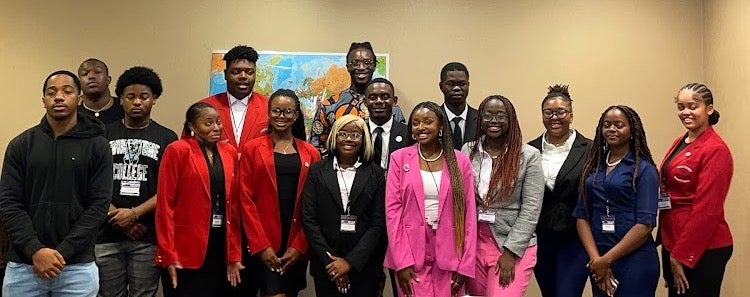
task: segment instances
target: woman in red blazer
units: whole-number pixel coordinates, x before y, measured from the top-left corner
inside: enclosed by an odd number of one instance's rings
[[[270,134],[252,140],[242,146],[239,174],[240,197],[242,212],[242,222],[252,257],[249,263],[249,267],[254,283],[251,287],[259,289],[262,296],[297,296],[298,292],[306,287],[306,279],[307,261],[305,255],[307,248],[307,239],[302,231],[301,208],[301,195],[310,165],[320,159],[319,151],[304,140],[305,136],[304,121],[301,111],[299,99],[293,91],[281,88],[272,94],[268,106]],[[253,297],[258,292],[250,292]]]
[[[661,168],[662,194],[660,200],[660,234],[663,245],[662,262],[665,278],[668,284],[669,296],[719,296],[725,267],[732,253],[733,245],[732,237],[724,215],[724,206],[733,173],[733,161],[729,148],[712,126],[718,122],[719,114],[714,108],[712,93],[704,84],[692,83],[681,88],[676,99],[678,117],[687,130],[685,134],[677,138],[665,155]]]
[[[222,125],[217,111],[209,104],[200,102],[192,105],[187,112],[182,138],[167,146],[161,162],[158,180],[156,215],[157,249],[156,264],[163,268],[162,281],[165,296],[222,296],[228,284],[235,285],[239,280],[239,269],[243,268],[241,264],[240,230],[236,199],[230,199],[233,194],[234,174],[237,154],[233,146],[225,142],[220,142]]]

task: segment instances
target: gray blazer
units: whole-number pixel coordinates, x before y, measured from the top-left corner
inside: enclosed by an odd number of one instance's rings
[[[521,163],[518,179],[510,199],[506,199],[502,202],[493,202],[489,207],[495,211],[495,223],[490,226],[495,239],[499,247],[503,247],[521,258],[527,248],[536,244],[535,228],[540,215],[545,183],[541,162],[540,151],[527,144],[523,144]],[[480,149],[475,157],[471,158],[475,187],[479,185],[478,177],[483,153]],[[465,143],[462,150],[468,157],[475,142]],[[476,195],[477,205],[482,206],[482,198]]]

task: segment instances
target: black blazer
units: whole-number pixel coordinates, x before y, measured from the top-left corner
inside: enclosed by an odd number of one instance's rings
[[[385,161],[387,165],[390,159],[390,154],[399,149],[410,145],[411,138],[411,134],[409,128],[404,124],[393,119],[389,136],[388,153],[388,160]],[[367,121],[368,129],[370,129],[370,121]],[[371,139],[374,143],[375,140],[373,136]],[[386,170],[388,168],[382,168]]]
[[[363,164],[357,169],[350,193],[350,215],[357,216],[356,233],[341,233],[340,228],[340,218],[345,212],[345,207],[342,203],[337,177],[338,172],[333,169],[333,158],[326,158],[312,165],[308,173],[303,192],[303,228],[309,242],[310,274],[315,277],[328,277],[325,266],[332,262],[326,253],[345,258],[352,267],[350,278],[354,275],[369,277],[374,276],[382,277],[382,272],[386,246],[384,202],[385,188],[385,173],[380,166],[370,163]]]
[[[576,131],[576,138],[573,143],[570,151],[557,176],[554,189],[550,190],[545,184],[545,190],[540,217],[536,229],[537,234],[541,236],[554,233],[568,235],[577,239],[576,224],[575,219],[572,214],[580,195],[579,190],[579,183],[581,176],[581,172],[587,155],[592,146],[592,141]],[[541,152],[543,135],[528,143],[532,146],[536,148]]]
[[[478,125],[477,119],[478,115],[478,111],[470,106],[467,105],[468,108],[467,113],[467,117],[465,120],[465,127],[463,135],[462,145],[468,142],[474,141],[475,136]],[[444,103],[442,106],[447,115],[447,110]],[[463,147],[457,147],[456,150],[461,150]]]
[[[393,121],[390,133],[388,150],[389,148],[389,154],[394,152],[394,151],[407,146],[407,143],[411,136],[411,133],[409,127],[401,122]]]

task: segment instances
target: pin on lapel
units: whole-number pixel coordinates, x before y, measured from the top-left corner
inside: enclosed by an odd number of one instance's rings
[[[396,135],[395,141],[399,143],[402,142],[403,139],[402,136],[398,135],[397,137]]]
[[[404,171],[408,172],[410,168],[409,164],[404,164]]]

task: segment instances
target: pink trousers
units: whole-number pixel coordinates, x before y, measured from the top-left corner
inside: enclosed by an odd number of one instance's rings
[[[501,254],[501,251],[496,242],[488,224],[484,223],[479,223],[477,251],[476,278],[467,280],[466,286],[467,292],[471,295],[484,296],[491,297],[495,296],[512,297],[517,296],[519,297],[524,296],[530,281],[532,272],[537,260],[537,249],[536,245],[528,247],[522,256],[516,260],[515,267],[515,277],[509,286],[504,288],[499,285],[499,274],[495,274],[495,267]]]
[[[426,228],[425,260],[422,268],[415,271],[420,282],[412,279],[412,284],[413,296],[418,297],[444,297],[451,296],[451,280],[453,272],[440,269],[435,262],[435,248],[436,236],[435,238],[436,231],[431,228]],[[403,297],[404,296],[399,284],[398,294]],[[458,296],[465,294],[462,289]]]

